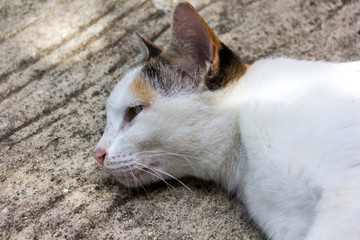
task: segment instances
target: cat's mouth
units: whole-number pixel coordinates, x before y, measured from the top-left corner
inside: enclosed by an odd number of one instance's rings
[[[104,168],[105,166],[106,171],[112,175],[122,184],[129,187],[136,187],[156,182],[164,179],[160,172],[161,170],[157,168],[158,164],[157,163],[149,164],[149,166],[140,163],[132,162],[130,164],[126,161],[121,163],[121,164],[110,162],[105,161]]]

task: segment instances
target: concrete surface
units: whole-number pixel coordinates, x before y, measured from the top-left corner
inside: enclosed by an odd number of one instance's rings
[[[76,0],[40,0],[36,1],[2,0],[0,4],[0,159],[0,239],[265,239],[248,217],[241,203],[213,183],[192,179],[182,179],[191,191],[174,181],[172,190],[161,183],[141,189],[129,190],[120,185],[99,166],[92,157],[93,148],[100,137],[105,124],[105,100],[111,88],[126,70],[140,60],[134,43],[133,32],[137,31],[164,47],[169,41],[171,10],[175,1]],[[360,1],[342,0],[286,0],[264,1],[257,0],[229,1],[194,1],[200,12],[223,41],[250,63],[261,57],[284,55],[305,59],[337,61],[360,60]]]

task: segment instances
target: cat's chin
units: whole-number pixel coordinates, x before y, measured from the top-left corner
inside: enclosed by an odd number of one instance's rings
[[[116,177],[117,181],[121,184],[127,187],[132,188],[136,188],[143,185],[147,185],[145,184],[140,182],[132,178],[125,179],[121,177]]]
[[[122,169],[107,169],[107,172],[114,176],[121,184],[131,188],[140,187],[144,185],[147,185],[151,183],[158,182],[160,179],[156,175],[152,173],[150,169],[136,169],[134,170],[129,168],[126,172]]]
[[[120,176],[116,176],[117,181],[121,184],[127,187],[132,188],[136,188],[141,187],[145,185],[148,185],[155,182],[157,182],[160,180],[155,180],[150,177],[139,176],[141,177],[136,179],[132,177],[129,178],[128,176],[127,178]]]

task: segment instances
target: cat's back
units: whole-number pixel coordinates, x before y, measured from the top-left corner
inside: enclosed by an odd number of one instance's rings
[[[245,140],[249,140],[248,148],[252,149],[255,154],[263,153],[265,159],[283,162],[284,168],[295,161],[303,167],[308,166],[309,161],[315,167],[315,163],[323,161],[333,162],[334,170],[342,164],[348,165],[360,163],[360,61],[347,63],[333,63],[302,61],[283,58],[262,60],[254,64],[239,83],[237,96],[240,100],[240,128]]]
[[[240,84],[244,84],[242,86],[250,87],[254,92],[263,91],[271,97],[279,92],[283,90],[283,94],[293,91],[302,94],[307,93],[304,91],[312,91],[319,87],[329,89],[334,88],[338,90],[342,89],[346,89],[346,94],[355,93],[356,96],[360,89],[360,61],[338,63],[315,61],[305,61],[287,58],[277,58],[273,59],[266,59],[255,62],[248,70],[245,76],[240,80]],[[301,90],[304,92],[296,91],[297,90]]]

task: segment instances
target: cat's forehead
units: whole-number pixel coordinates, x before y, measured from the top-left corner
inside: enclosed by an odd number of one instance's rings
[[[141,77],[159,94],[163,96],[169,96],[177,94],[193,92],[197,89],[198,82],[194,78],[194,76],[191,76],[185,71],[181,68],[179,68],[178,63],[174,62],[166,53],[151,59],[145,62],[140,71]],[[184,64],[182,67],[185,68]]]
[[[114,88],[108,99],[108,105],[118,108],[122,106],[130,106],[141,105],[150,106],[155,101],[157,97],[166,96],[170,96],[178,94],[195,92],[197,88],[198,83],[184,71],[179,71],[179,69],[174,67],[172,63],[163,56],[159,56],[129,71]]]

